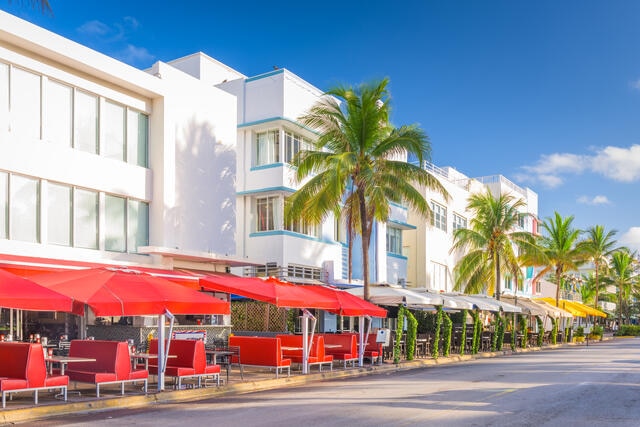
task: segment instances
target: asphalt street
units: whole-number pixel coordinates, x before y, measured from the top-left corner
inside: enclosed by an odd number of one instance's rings
[[[640,338],[624,338],[594,344],[531,352],[357,378],[323,381],[304,386],[222,397],[195,402],[154,405],[148,408],[73,415],[38,422],[38,426],[117,425],[148,426],[292,426],[296,425],[313,426],[476,426],[640,426]]]

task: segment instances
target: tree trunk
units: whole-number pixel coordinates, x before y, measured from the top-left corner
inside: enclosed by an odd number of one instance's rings
[[[348,215],[347,224],[347,232],[348,254],[348,283],[352,283],[352,275],[353,253],[353,223],[351,215]]]
[[[599,286],[599,263],[595,263],[595,291],[594,304],[594,308],[596,309],[598,308]],[[597,316],[594,320],[594,324],[598,325],[598,319]]]
[[[370,297],[369,292],[369,248],[371,232],[371,227],[367,218],[367,214],[365,197],[361,190],[358,190],[358,195],[360,210],[362,237],[363,271],[363,283],[364,287],[363,292],[363,298],[368,301]]]
[[[494,260],[495,264],[496,285],[495,288],[495,296],[498,301],[500,300],[501,290],[501,286],[500,265],[500,258],[499,254],[496,253]]]
[[[557,285],[556,294],[556,306],[559,307],[560,292],[561,282],[561,270],[557,269],[556,270],[556,281]]]

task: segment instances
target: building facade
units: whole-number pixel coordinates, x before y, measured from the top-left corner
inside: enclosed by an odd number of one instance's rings
[[[0,11],[0,253],[47,259],[125,265],[173,267],[173,257],[161,255],[180,251],[190,254],[233,256],[236,248],[235,183],[236,153],[236,98],[160,61],[146,72],[134,68],[8,14]]]
[[[467,208],[469,195],[490,191],[495,196],[508,193],[517,200],[523,200],[524,204],[517,230],[538,234],[538,198],[536,193],[529,189],[520,187],[501,175],[476,178],[470,178],[450,167],[441,168],[428,164],[424,167],[431,172],[447,190],[450,199],[445,200],[442,195],[426,190],[424,196],[430,204],[433,214],[429,223],[410,212],[409,222],[416,225],[416,229],[404,232],[404,244],[408,257],[407,286],[449,292],[454,291],[453,269],[463,254],[451,251],[454,231],[458,228],[467,228],[473,215]],[[502,277],[502,289],[504,294],[513,294],[517,292],[519,296],[530,296],[539,294],[540,290],[532,287],[533,270],[529,268],[523,271],[524,280],[517,291],[509,275]]]

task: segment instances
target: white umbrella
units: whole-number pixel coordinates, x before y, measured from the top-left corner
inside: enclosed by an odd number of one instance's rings
[[[444,301],[442,297],[438,294],[431,294],[427,295],[404,288],[397,285],[387,284],[371,284],[369,287],[369,302],[379,305],[394,306],[403,305],[408,307],[423,308],[427,307],[431,308],[438,305],[443,305]],[[363,297],[364,291],[363,287],[347,289],[348,292],[358,296]]]
[[[436,293],[429,290],[425,288],[413,288],[411,290],[419,293],[424,296],[439,297],[443,299],[443,307],[454,310],[473,309],[474,307],[473,303],[467,301],[456,296],[448,294]]]

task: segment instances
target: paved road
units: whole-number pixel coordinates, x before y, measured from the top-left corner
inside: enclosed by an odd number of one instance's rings
[[[640,426],[640,339],[619,339],[593,345],[523,353],[516,355],[427,368],[397,373],[323,382],[307,386],[212,399],[193,403],[167,404],[141,410],[124,410],[72,416],[37,423],[41,426],[76,425],[108,426],[113,425],[155,426],[164,425],[205,426],[337,426],[505,426]]]

